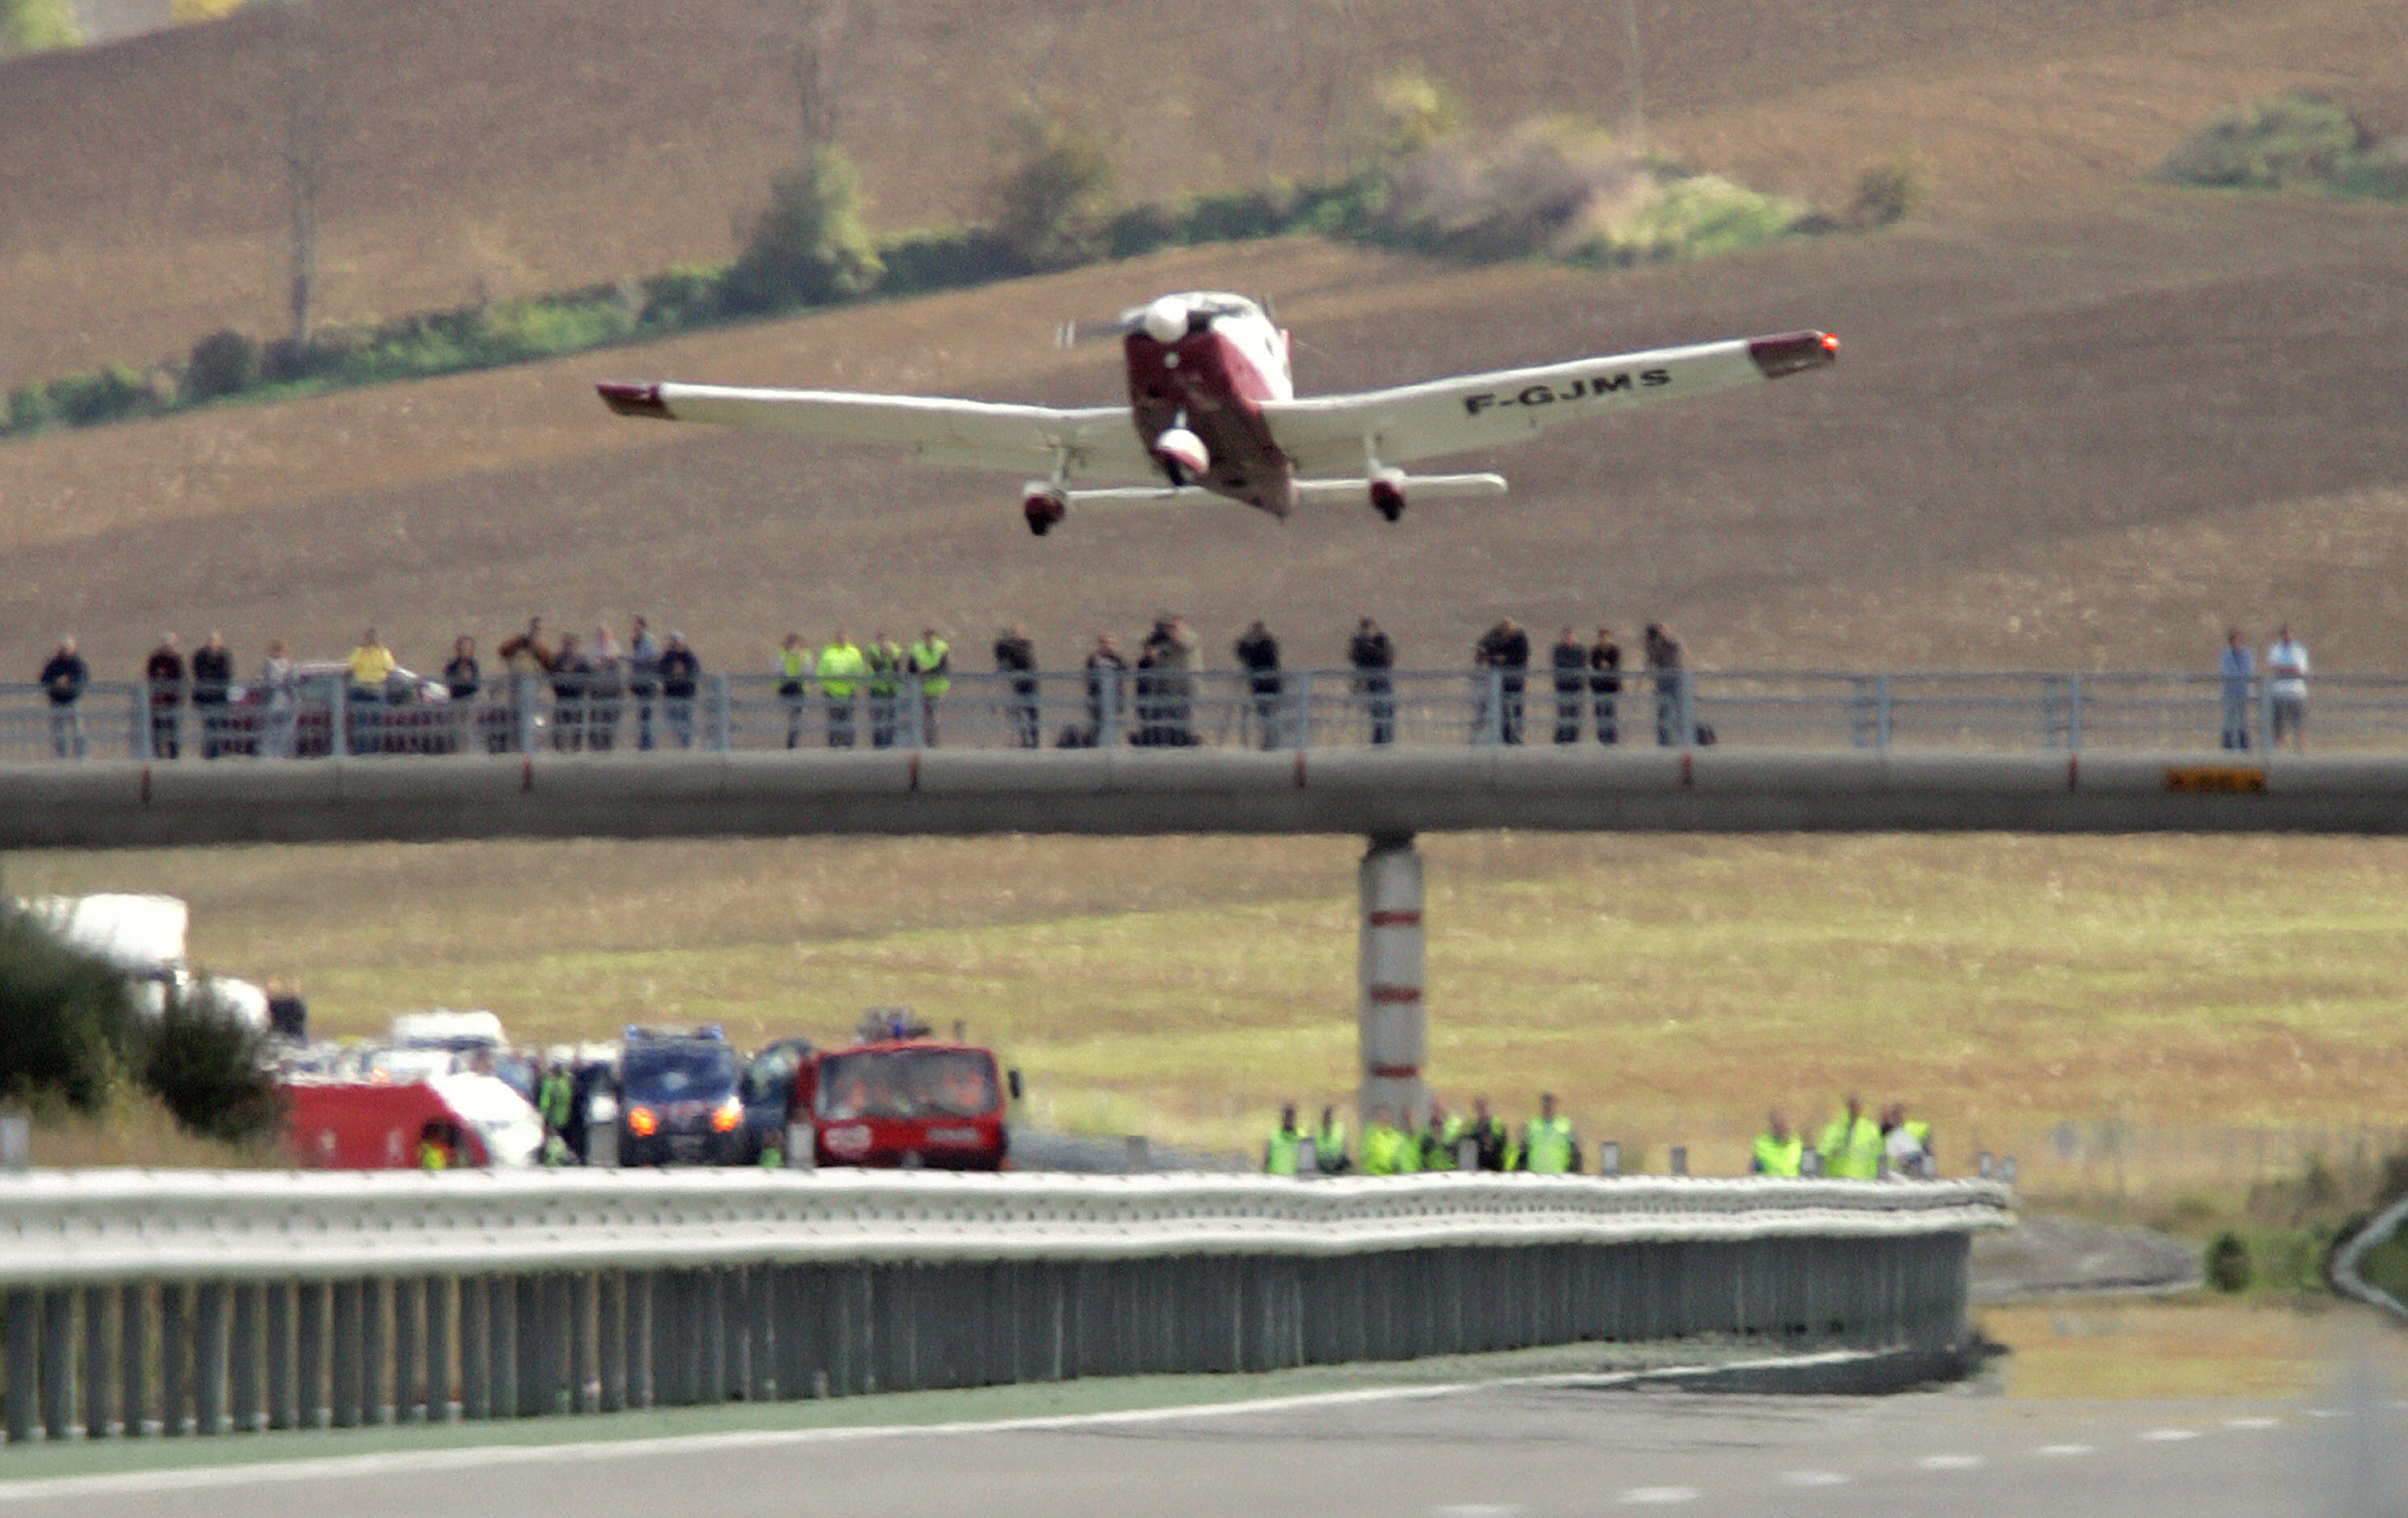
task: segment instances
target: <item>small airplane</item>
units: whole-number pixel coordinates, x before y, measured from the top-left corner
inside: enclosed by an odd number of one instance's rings
[[[1503,495],[1508,482],[1498,473],[1407,475],[1400,464],[1527,439],[1550,426],[1647,402],[1681,398],[1820,367],[1835,363],[1839,340],[1817,330],[1742,338],[1448,378],[1381,390],[1297,398],[1286,334],[1256,301],[1222,292],[1167,294],[1125,312],[1106,329],[1124,337],[1129,404],[1066,408],[953,398],[657,382],[599,382],[597,393],[620,415],[745,426],[831,441],[895,447],[938,464],[1047,473],[1023,486],[1023,508],[1030,531],[1042,537],[1082,503],[1159,503],[1226,496],[1284,519],[1299,503],[1365,498],[1389,523],[1399,519],[1409,498],[1462,499]],[[1074,489],[1077,476],[1153,480],[1151,484]]]

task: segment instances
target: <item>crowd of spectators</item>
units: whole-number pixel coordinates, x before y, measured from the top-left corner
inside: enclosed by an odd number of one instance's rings
[[[693,745],[702,667],[681,633],[655,636],[644,616],[633,617],[624,644],[610,627],[555,635],[538,615],[497,645],[488,672],[472,636],[458,636],[437,677],[406,670],[372,627],[343,660],[296,664],[282,642],[270,643],[252,680],[238,684],[234,653],[216,630],[187,657],[170,632],[146,655],[141,672],[151,756],[177,759],[192,738],[205,759],[235,752],[283,757],[325,749],[322,734],[306,742],[301,730],[304,685],[342,690],[353,752],[375,752],[382,736],[405,730],[389,709],[432,702],[452,707],[449,718],[407,728],[441,735],[441,749],[506,752],[528,742],[509,708],[527,693],[545,697],[545,742],[566,752]],[[831,748],[939,742],[940,704],[953,686],[953,649],[931,625],[908,645],[883,630],[861,642],[840,628],[823,645],[788,631],[767,670],[782,713],[786,747],[798,747],[816,724]],[[1113,633],[1098,633],[1078,666],[1085,721],[1065,723],[1050,740],[1064,748],[1126,739],[1141,747],[1183,747],[1198,743],[1196,678],[1205,666],[1204,642],[1182,616],[1160,614],[1129,655]],[[1625,677],[1622,649],[1607,627],[1586,640],[1566,628],[1552,653],[1555,743],[1617,742]],[[1242,738],[1270,749],[1293,741],[1289,675],[1279,638],[1256,619],[1229,646],[1245,692],[1236,714]],[[1475,729],[1523,743],[1530,638],[1510,618],[1484,632],[1472,648],[1472,666],[1495,671],[1474,717]],[[1398,737],[1397,642],[1370,617],[1362,617],[1345,644],[1351,688],[1376,745]],[[1032,750],[1047,743],[1039,683],[1046,672],[1025,624],[999,631],[991,651],[1013,741]],[[40,671],[57,754],[80,758],[89,751],[79,705],[92,673],[70,635]],[[1656,698],[1658,740],[1676,742],[1680,647],[1657,623],[1641,644]],[[480,702],[480,695],[506,692],[513,702]]]
[[[1584,1167],[1581,1140],[1552,1091],[1541,1095],[1538,1112],[1516,1129],[1494,1114],[1486,1096],[1476,1097],[1469,1116],[1434,1101],[1426,1121],[1417,1126],[1395,1108],[1375,1109],[1365,1123],[1358,1150],[1350,1152],[1346,1127],[1334,1106],[1324,1106],[1316,1127],[1301,1127],[1295,1104],[1283,1105],[1280,1124],[1265,1145],[1263,1167],[1266,1174],[1394,1175],[1433,1170],[1465,1170],[1579,1173]],[[1861,1180],[1928,1177],[1934,1173],[1929,1124],[1908,1117],[1904,1104],[1891,1101],[1875,1119],[1865,1115],[1862,1099],[1853,1092],[1846,1098],[1844,1115],[1830,1120],[1812,1141],[1792,1130],[1781,1110],[1770,1112],[1766,1130],[1751,1143],[1750,1173],[1776,1177],[1821,1176]],[[1618,1155],[1600,1158],[1601,1171],[1617,1167]]]

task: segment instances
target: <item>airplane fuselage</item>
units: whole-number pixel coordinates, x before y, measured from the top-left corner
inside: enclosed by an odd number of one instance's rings
[[[1193,484],[1285,518],[1297,497],[1294,465],[1275,441],[1260,408],[1264,402],[1293,399],[1287,337],[1254,303],[1234,295],[1200,293],[1163,297],[1151,305],[1124,339],[1132,419],[1141,442],[1171,484]]]

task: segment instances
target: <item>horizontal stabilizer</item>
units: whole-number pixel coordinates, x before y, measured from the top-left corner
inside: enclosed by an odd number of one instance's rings
[[[1413,503],[1491,498],[1506,494],[1509,487],[1505,477],[1493,473],[1446,475],[1410,475],[1395,482]],[[1299,504],[1362,503],[1370,489],[1371,481],[1362,478],[1300,480],[1296,482]]]

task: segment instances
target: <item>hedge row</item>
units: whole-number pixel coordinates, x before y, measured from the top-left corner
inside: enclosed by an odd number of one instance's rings
[[[122,365],[25,386],[8,395],[0,437],[163,414],[244,394],[290,394],[496,366],[806,308],[808,303],[766,301],[728,264],[676,267],[656,275],[523,299],[402,317],[376,326],[327,326],[303,347],[283,340],[262,343],[231,329],[207,335],[185,356],[141,370]],[[1376,175],[1326,186],[1280,186],[1199,197],[1173,206],[1141,206],[1121,212],[1109,226],[1108,257],[1125,259],[1163,249],[1311,233],[1426,251],[1412,234],[1383,221],[1385,187]],[[902,234],[879,247],[883,271],[869,296],[904,297],[994,282],[1031,272],[993,230],[971,228]],[[1642,258],[1684,256],[1732,238],[1726,224],[1702,236],[1665,234],[1645,247],[1593,251],[1588,262],[1629,263]],[[1750,207],[1735,218],[1748,224],[1741,241],[1761,241],[1787,231]],[[1733,209],[1725,204],[1702,220],[1728,222]]]

